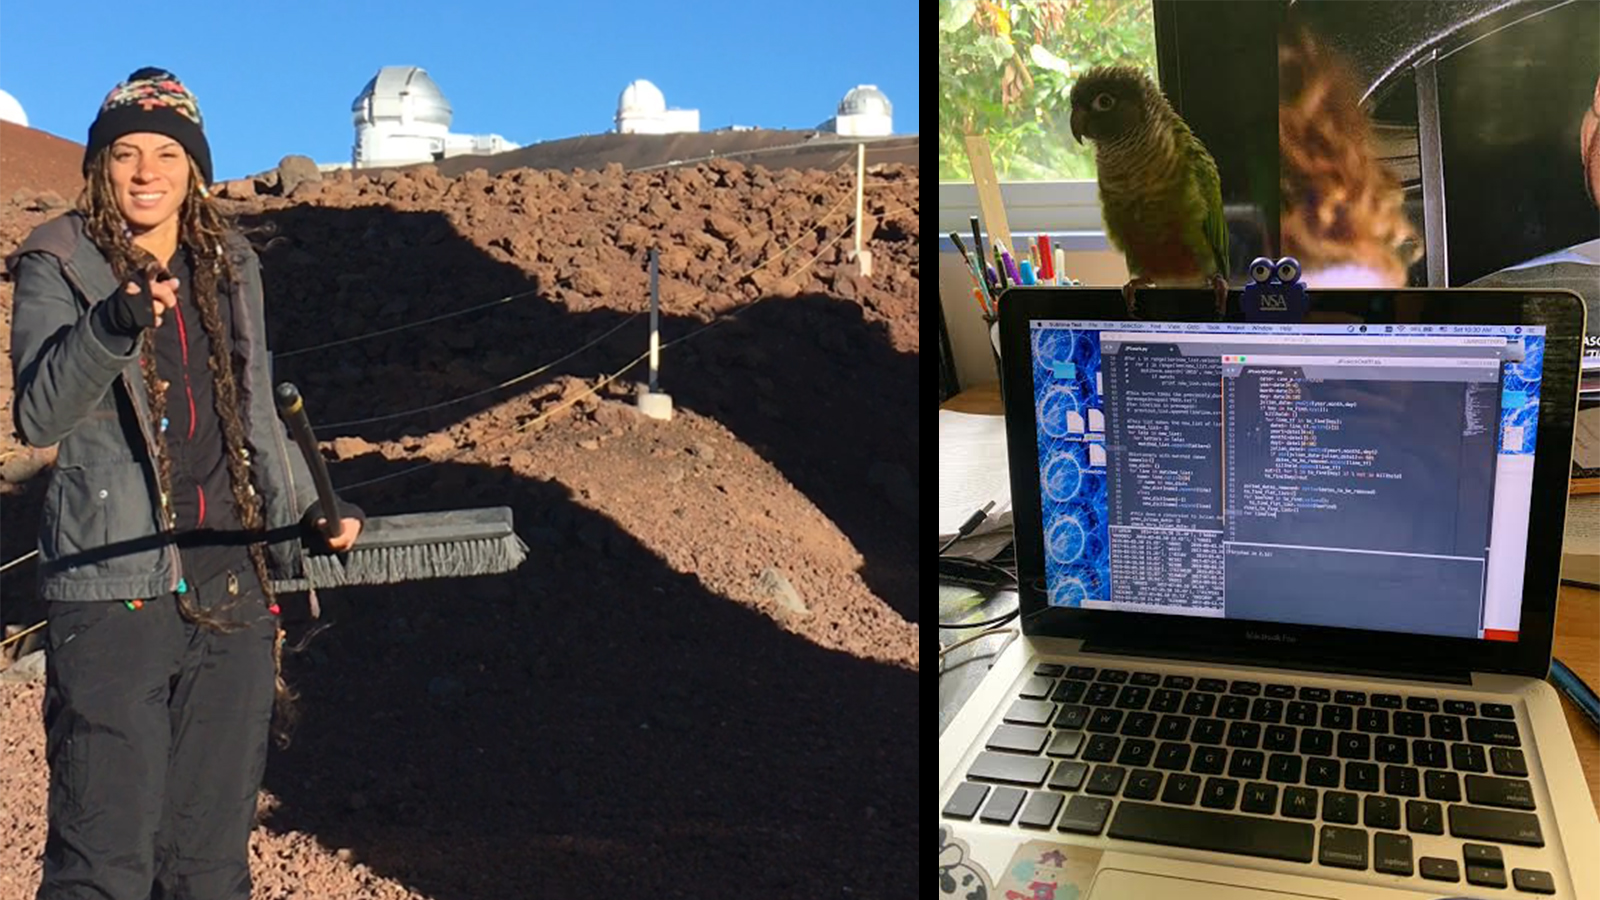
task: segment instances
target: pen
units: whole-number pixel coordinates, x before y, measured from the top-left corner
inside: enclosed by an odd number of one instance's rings
[[[1054,275],[1050,243],[1048,235],[1040,235],[1039,240],[1040,262],[1042,279],[1047,283],[1053,279]]]
[[[1015,284],[1021,284],[1018,270],[1015,259],[1010,253],[1002,252],[1002,261],[1006,272],[1006,276]]]
[[[992,290],[999,286],[999,280],[993,265],[985,265],[986,279]]]
[[[1035,285],[1035,281],[1032,263],[1026,259],[1021,261],[1019,267],[1020,283],[1026,286]]]
[[[1003,290],[1007,287],[1008,272],[1004,263],[1004,254],[998,243],[990,245],[993,252],[998,279],[999,288]]]
[[[986,282],[982,271],[977,260],[972,260],[969,266],[969,271],[981,297],[981,302],[985,316],[991,314],[993,302],[989,286]]]
[[[1065,268],[1065,262],[1064,249],[1058,246],[1054,248],[1053,271],[1057,279],[1057,284],[1067,284]]]
[[[1551,657],[1550,679],[1561,692],[1566,695],[1596,728],[1600,730],[1600,699],[1588,685],[1557,658]]]
[[[955,232],[950,232],[949,235],[952,241],[962,256],[964,260],[970,268],[972,264],[972,260],[965,247],[959,235]]]
[[[976,215],[969,216],[969,220],[974,242],[974,252],[978,260],[982,261],[986,259],[986,256],[981,234],[979,219]]]

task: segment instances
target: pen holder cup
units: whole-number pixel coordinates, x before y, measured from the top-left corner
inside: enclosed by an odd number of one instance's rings
[[[1001,359],[998,317],[986,315],[982,317],[986,325],[998,379],[1001,381],[1001,391],[1003,397],[1003,367]]]

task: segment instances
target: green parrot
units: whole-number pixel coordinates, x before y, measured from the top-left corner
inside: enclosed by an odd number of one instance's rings
[[[1225,307],[1228,288],[1227,237],[1217,167],[1211,155],[1145,73],[1131,66],[1096,67],[1079,78],[1070,92],[1070,128],[1080,145],[1085,137],[1094,141],[1103,216],[1109,240],[1123,254],[1131,277],[1122,292],[1131,312],[1136,288],[1153,284],[1211,284],[1216,292],[1219,314]]]

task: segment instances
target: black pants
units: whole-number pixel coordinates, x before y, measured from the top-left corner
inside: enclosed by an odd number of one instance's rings
[[[216,584],[192,592],[203,607],[225,600],[242,600],[229,616],[249,627],[224,634],[182,620],[173,594],[147,601],[136,611],[119,602],[53,602],[48,609],[47,687],[43,705],[49,766],[48,827],[39,900],[247,900],[252,894],[247,846],[266,760],[273,692],[274,619],[260,601],[227,596]]]

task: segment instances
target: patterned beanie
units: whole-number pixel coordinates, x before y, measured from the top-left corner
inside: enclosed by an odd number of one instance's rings
[[[166,135],[178,141],[198,167],[203,185],[210,186],[213,174],[210,150],[202,129],[202,118],[194,95],[169,72],[161,68],[147,67],[134,72],[108,94],[90,130],[84,158],[84,175],[88,175],[90,162],[100,150],[126,134],[146,132]]]

